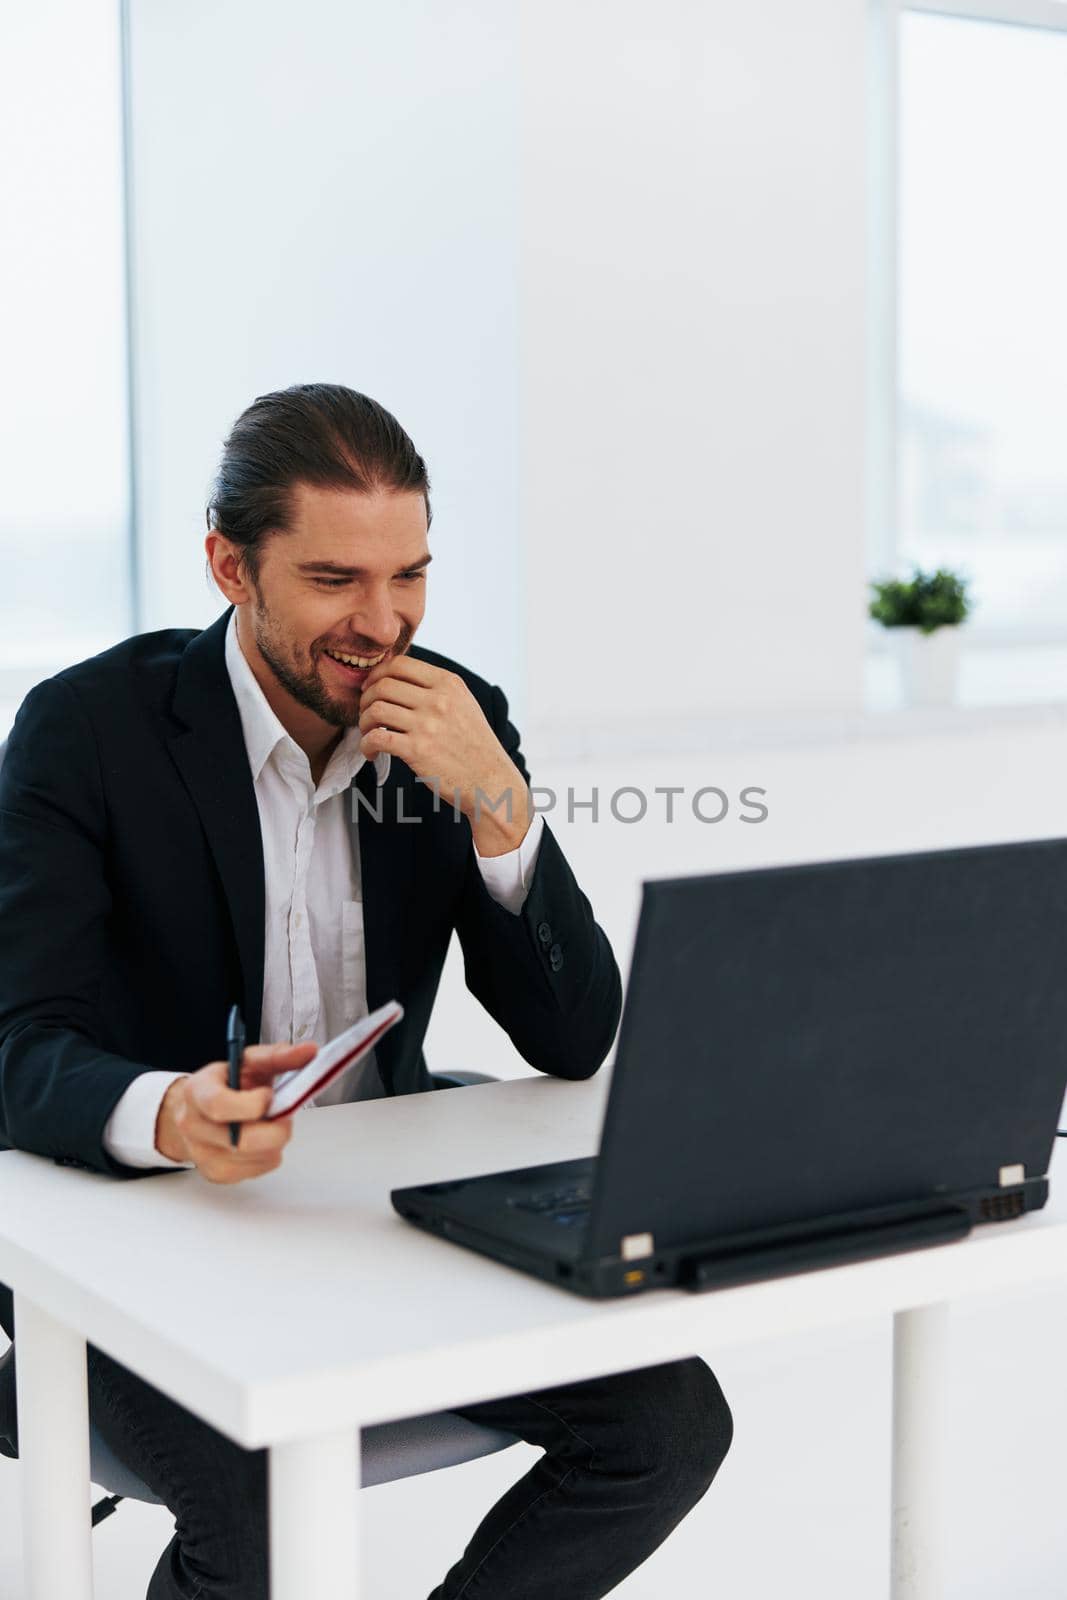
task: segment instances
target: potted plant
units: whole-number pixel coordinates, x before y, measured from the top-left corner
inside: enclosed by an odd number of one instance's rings
[[[959,664],[959,627],[972,609],[966,578],[945,568],[926,573],[916,566],[910,580],[889,579],[872,582],[873,595],[868,614],[890,631],[889,637],[899,660],[905,702],[914,705],[947,705],[955,701]]]

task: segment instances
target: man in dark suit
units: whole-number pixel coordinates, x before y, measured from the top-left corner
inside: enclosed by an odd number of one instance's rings
[[[394,996],[406,1013],[364,1066],[319,1097],[328,1103],[432,1088],[421,1048],[450,938],[459,935],[468,985],[532,1067],[575,1080],[594,1073],[611,1045],[621,1008],[619,975],[611,950],[544,819],[532,815],[526,769],[502,692],[456,663],[412,644],[425,607],[429,505],[426,467],[396,420],[367,397],[319,384],[262,397],[240,418],[227,442],[209,515],[208,563],[232,609],[202,634],[176,630],[135,638],[36,687],[19,712],[0,779],[0,1142],[122,1178],[181,1164],[218,1183],[239,1183],[279,1165],[292,1121],[263,1122],[273,1076],[312,1059],[318,1043]],[[449,1600],[476,1584],[486,1596],[602,1596],[653,1550],[708,1487],[730,1443],[730,1415],[712,1373],[696,1359],[469,1408],[465,1415],[520,1433],[547,1452],[489,1513],[434,1597]],[[149,1600],[262,1600],[267,1588],[265,1453],[244,1451],[93,1349],[89,1360],[92,1419],[114,1449],[176,1513],[177,1530],[151,1581]],[[237,998],[251,1039],[240,1090],[229,1091],[219,1055],[224,1018]],[[0,1391],[0,1436],[16,1438],[10,1364]],[[0,1290],[0,1324],[13,1332],[11,1296]],[[238,1147],[228,1141],[229,1122],[243,1123]]]

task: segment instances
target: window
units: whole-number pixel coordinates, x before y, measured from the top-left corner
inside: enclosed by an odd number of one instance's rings
[[[130,631],[131,610],[120,22],[116,0],[40,0],[6,14],[0,69],[0,193],[5,243],[0,256],[0,344],[4,351],[0,406],[0,735],[3,739],[24,692],[37,680],[116,641]]]
[[[897,564],[952,565],[970,574],[976,603],[971,636],[975,641],[1067,646],[1067,208],[1063,200],[1063,159],[1067,144],[1067,32],[904,10],[899,33],[898,243]]]

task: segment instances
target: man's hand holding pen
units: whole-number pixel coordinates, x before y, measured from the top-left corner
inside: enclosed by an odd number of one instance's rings
[[[191,1163],[211,1182],[229,1185],[277,1169],[292,1132],[292,1116],[269,1122],[262,1121],[271,1101],[273,1079],[281,1073],[303,1067],[315,1057],[317,1046],[313,1043],[285,1045],[255,1045],[244,1049],[240,1090],[228,1088],[228,1062],[214,1061],[193,1074],[175,1080],[166,1091],[156,1123],[156,1149],[170,1160]],[[240,1142],[232,1146],[229,1124],[241,1123]]]

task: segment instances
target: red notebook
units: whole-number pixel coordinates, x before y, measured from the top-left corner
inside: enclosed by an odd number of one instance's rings
[[[404,1015],[402,1006],[397,1001],[390,1001],[321,1047],[309,1065],[280,1075],[274,1079],[272,1100],[264,1120],[275,1120],[296,1110],[337,1078],[340,1074],[365,1057],[378,1041]]]

